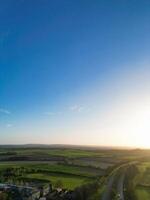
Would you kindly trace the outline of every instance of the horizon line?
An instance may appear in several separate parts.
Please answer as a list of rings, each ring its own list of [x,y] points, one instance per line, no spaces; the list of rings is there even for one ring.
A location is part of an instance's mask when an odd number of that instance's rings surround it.
[[[0,146],[67,146],[82,147],[98,148],[112,149],[110,148],[115,149],[135,149],[146,150],[150,150],[150,147],[146,147],[132,146],[127,146],[111,145],[101,145],[85,144],[87,145],[83,144],[71,144],[55,143],[17,143],[15,144],[0,144]]]

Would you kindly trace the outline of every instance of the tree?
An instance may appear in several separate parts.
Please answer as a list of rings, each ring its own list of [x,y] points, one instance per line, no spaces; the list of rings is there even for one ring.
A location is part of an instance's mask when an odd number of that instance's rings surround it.
[[[55,188],[62,188],[63,186],[63,184],[61,180],[57,180],[55,183]]]

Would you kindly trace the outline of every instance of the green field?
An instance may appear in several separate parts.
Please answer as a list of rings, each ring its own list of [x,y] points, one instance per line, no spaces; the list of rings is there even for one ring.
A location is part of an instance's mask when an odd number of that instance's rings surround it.
[[[58,164],[51,164],[41,163],[33,164],[26,162],[21,163],[17,162],[15,163],[9,162],[11,163],[2,163],[0,164],[0,168],[1,170],[6,168],[13,167],[13,168],[24,167],[29,171],[33,169],[34,171],[41,170],[47,173],[49,172],[58,173],[69,174],[73,175],[86,177],[90,178],[91,177],[100,176],[101,172],[99,169],[95,169],[88,167],[66,165]]]
[[[34,174],[30,174],[26,176],[27,178],[36,179],[47,180],[51,182],[54,186],[56,185],[58,181],[61,181],[62,185],[63,188],[72,189],[76,188],[77,187],[78,187],[83,184],[91,181],[90,179],[82,177],[77,177],[72,175],[71,177],[71,175],[65,176],[67,175],[63,175],[57,174],[59,175],[53,174],[46,174],[40,173],[36,173]]]
[[[32,164],[27,162],[22,162],[24,163],[15,162],[17,163],[1,163],[0,166],[0,171],[3,172],[3,170],[4,170],[12,168],[14,173],[19,175],[14,177],[16,178],[15,179],[18,184],[18,180],[26,180],[27,182],[36,181],[44,181],[45,179],[46,184],[48,180],[50,182],[55,186],[58,181],[61,181],[62,185],[64,188],[73,189],[85,183],[90,182],[94,179],[95,176],[99,176],[99,170],[90,168],[88,167],[84,167],[65,165],[61,165],[59,164],[57,165],[41,163]],[[12,178],[10,176],[7,182],[11,182],[11,179],[15,180]]]
[[[33,149],[27,148],[23,148],[25,149],[12,149],[14,154],[22,156],[20,155],[36,155],[41,156],[39,155],[59,156],[71,158],[90,157],[95,156],[105,156],[103,155],[107,156],[102,152],[92,151],[87,150],[71,149],[43,149],[31,148]],[[1,156],[4,152],[4,149],[0,149],[0,154]],[[10,153],[10,152],[11,151],[7,152]]]
[[[137,187],[135,191],[137,199],[138,200],[150,200],[150,189],[149,188],[145,188],[145,187],[140,186],[138,187]]]
[[[125,165],[133,162],[137,163],[138,168],[139,172],[134,178],[135,188],[135,193],[138,200],[149,200],[150,190],[150,152],[141,150],[109,150],[93,149],[93,150],[61,148],[0,148],[0,179],[2,183],[10,183],[18,185],[28,185],[34,187],[45,186],[50,183],[52,183],[53,188],[59,187],[73,190],[78,187],[83,187],[87,185],[94,184],[98,182],[98,188],[94,190],[93,198],[92,196],[90,200],[99,200],[107,188],[107,183],[108,179],[112,176],[114,171]]]
[[[13,182],[17,184],[22,184],[22,181],[31,184],[29,183],[35,182],[39,182],[47,184],[48,181],[52,183],[55,188],[56,182],[60,182],[64,188],[73,189],[82,185],[93,181],[99,178],[104,175],[105,171],[99,166],[95,166],[95,162],[99,162],[98,158],[110,157],[110,153],[108,151],[108,155],[102,151],[89,150],[71,149],[58,149],[36,148],[16,148],[12,149],[0,149],[0,158],[6,157],[8,161],[4,161],[0,163],[0,169],[1,175],[7,169],[13,168],[14,177],[6,177],[1,179],[9,183]],[[86,164],[82,165],[76,161],[76,159],[80,159]],[[24,162],[24,157],[28,159]],[[34,161],[30,161],[31,158]],[[94,162],[93,158],[96,159]],[[52,157],[52,161],[50,160]],[[83,159],[87,159],[86,161]]]
[[[136,178],[136,186],[137,184],[135,191],[137,199],[138,200],[149,200],[150,198],[150,162],[144,162],[138,165],[139,173],[137,177]]]

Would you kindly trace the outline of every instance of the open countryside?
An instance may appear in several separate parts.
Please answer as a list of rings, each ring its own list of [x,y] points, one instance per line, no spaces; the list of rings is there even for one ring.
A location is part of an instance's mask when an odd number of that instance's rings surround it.
[[[150,0],[37,0],[0,0],[0,137],[0,200],[150,200]]]
[[[59,146],[55,147],[51,146],[38,146],[34,147],[30,146],[1,146],[0,151],[0,178],[1,182],[0,187],[1,194],[1,199],[5,199],[5,196],[15,199],[19,198],[24,200],[40,198],[53,199],[64,199],[81,200],[85,199],[90,200],[126,200],[130,199],[141,200],[148,200],[150,196],[150,150],[134,149],[113,149],[109,148],[107,149],[87,147],[69,146]],[[13,190],[17,191],[15,197]]]

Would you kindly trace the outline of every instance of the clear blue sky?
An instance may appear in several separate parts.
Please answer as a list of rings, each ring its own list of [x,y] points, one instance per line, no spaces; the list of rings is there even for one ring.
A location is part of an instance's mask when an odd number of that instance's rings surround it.
[[[108,145],[134,145],[134,138],[137,133],[135,119],[137,117],[139,121],[145,123],[145,118],[150,112],[143,114],[141,120],[141,112],[149,109],[150,69],[150,1],[132,0],[97,0],[91,1],[85,0],[49,0],[1,0],[0,5],[0,112],[0,139],[1,143],[62,143]],[[139,139],[135,145],[146,146],[145,141],[141,142],[140,131]],[[133,110],[131,119],[125,118],[125,116],[131,116],[130,112],[137,102],[137,107]],[[117,125],[122,123],[122,127],[126,127],[129,122],[127,131]],[[125,138],[126,135],[130,135],[131,128],[134,136]],[[134,113],[140,108],[138,116]],[[143,108],[143,104],[149,107]],[[120,136],[120,142],[117,140]]]

